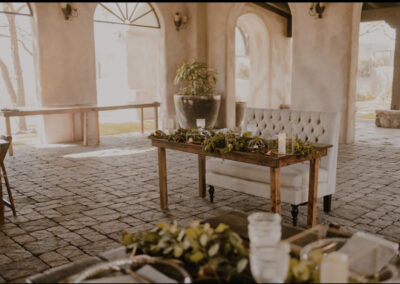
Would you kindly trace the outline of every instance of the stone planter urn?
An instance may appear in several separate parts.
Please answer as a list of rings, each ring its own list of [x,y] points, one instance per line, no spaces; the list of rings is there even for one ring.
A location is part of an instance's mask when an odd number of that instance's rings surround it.
[[[235,103],[235,125],[236,127],[240,127],[241,123],[243,119],[246,106],[246,102],[239,102],[239,101]]]
[[[176,113],[177,120],[181,127],[186,128],[193,128],[197,127],[196,122],[197,119],[205,119],[207,129],[208,128],[213,128],[216,122],[218,115],[221,102],[221,95],[205,96],[194,96],[174,94],[174,101]]]

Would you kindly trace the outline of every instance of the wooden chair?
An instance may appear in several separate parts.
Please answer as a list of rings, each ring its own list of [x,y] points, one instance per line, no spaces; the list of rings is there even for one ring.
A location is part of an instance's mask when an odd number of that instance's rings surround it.
[[[12,194],[7,175],[4,163],[4,160],[6,156],[8,150],[12,141],[12,137],[10,136],[1,135],[0,138],[0,164],[1,168],[0,181],[0,224],[4,224],[4,205],[5,205],[11,208],[14,216],[16,216],[16,212],[13,199]],[[1,177],[3,177],[5,181],[6,186],[9,198],[9,202],[3,199],[3,197],[2,182]]]

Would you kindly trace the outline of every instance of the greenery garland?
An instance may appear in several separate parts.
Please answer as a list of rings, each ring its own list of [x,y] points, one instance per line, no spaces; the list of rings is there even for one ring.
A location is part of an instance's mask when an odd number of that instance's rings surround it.
[[[122,232],[122,243],[129,250],[133,250],[134,255],[138,249],[143,253],[148,255],[165,259],[173,259],[178,263],[184,266],[193,277],[198,281],[210,280],[214,282],[234,282],[247,283],[254,282],[251,275],[249,263],[249,254],[243,243],[239,235],[231,230],[228,225],[221,223],[216,228],[212,228],[209,223],[202,224],[198,221],[194,221],[189,226],[185,228],[178,226],[176,222],[169,224],[162,222],[157,225],[153,230],[140,232],[135,234]]]
[[[255,152],[262,153],[266,155],[278,155],[278,139],[269,140],[256,136],[252,136],[252,132],[246,132],[240,135],[229,130],[225,133],[221,131],[217,132],[210,129],[203,129],[195,128],[191,129],[183,128],[179,128],[169,135],[160,130],[158,130],[151,134],[150,137],[160,138],[179,143],[188,143],[204,145],[204,152],[217,152],[223,154],[234,151],[251,152]],[[312,146],[311,141],[303,141],[297,138],[295,140],[286,140],[286,152],[291,153],[293,148],[293,153],[296,155],[306,155],[310,154],[315,155],[319,152]]]

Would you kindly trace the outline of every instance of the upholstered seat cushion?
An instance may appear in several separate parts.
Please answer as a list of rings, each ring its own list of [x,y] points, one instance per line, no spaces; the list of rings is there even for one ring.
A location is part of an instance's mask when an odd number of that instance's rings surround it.
[[[253,181],[270,184],[270,170],[268,167],[239,162],[228,160],[224,160],[216,158],[207,159],[207,171],[223,175],[239,178],[250,181]],[[308,190],[309,172],[309,163],[306,162],[283,167],[281,169],[281,186],[292,188],[296,190]],[[328,171],[320,166],[318,181],[320,183],[324,183],[328,182]]]

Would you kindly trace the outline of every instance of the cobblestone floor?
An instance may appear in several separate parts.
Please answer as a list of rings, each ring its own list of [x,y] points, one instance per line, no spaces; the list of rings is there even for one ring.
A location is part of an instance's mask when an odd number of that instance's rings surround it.
[[[218,188],[214,204],[198,197],[197,170],[197,156],[167,150],[169,201],[169,212],[162,212],[159,207],[157,161],[157,152],[144,137],[137,134],[127,134],[115,136],[102,137],[101,147],[84,147],[70,144],[62,145],[33,145],[15,146],[15,157],[8,157],[6,163],[19,217],[14,218],[7,207],[5,225],[0,226],[0,281],[23,281],[26,277],[56,266],[97,254],[119,245],[121,230],[136,231],[152,227],[159,221],[175,219],[184,226],[194,219],[202,219],[218,215],[227,210],[240,210],[248,212],[269,209],[269,202],[260,198]],[[343,229],[352,232],[359,230],[371,232],[400,241],[400,130],[376,129],[374,125],[361,120],[357,124],[357,142],[352,145],[341,145],[339,153],[337,191],[333,198],[333,211],[328,214],[323,213],[321,201],[318,210],[318,223],[335,223],[341,225]],[[290,223],[290,205],[284,204],[282,209],[284,222]],[[306,223],[306,207],[301,207],[299,225],[303,227]]]

